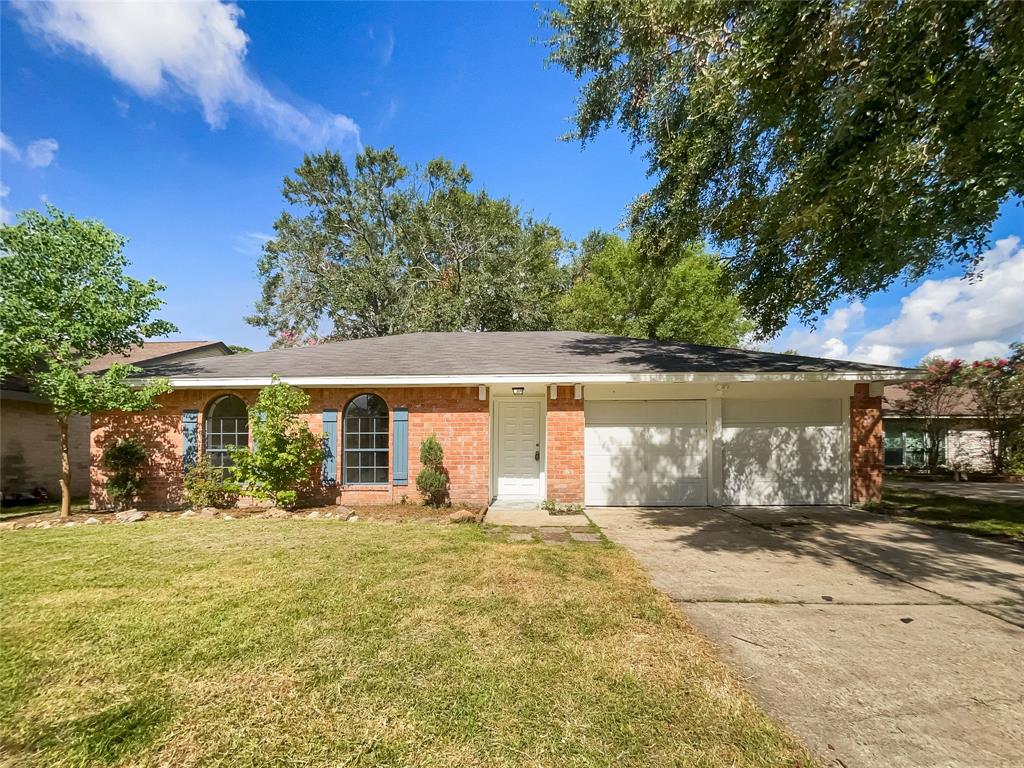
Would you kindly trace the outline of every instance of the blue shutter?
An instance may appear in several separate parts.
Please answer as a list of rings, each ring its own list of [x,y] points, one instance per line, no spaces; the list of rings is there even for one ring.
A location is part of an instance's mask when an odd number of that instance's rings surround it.
[[[324,409],[323,414],[324,449],[322,469],[322,482],[324,486],[334,486],[337,482],[337,448],[338,444],[337,421],[337,409]]]
[[[397,486],[408,486],[408,408],[395,408],[393,412],[393,484]]]
[[[183,471],[187,472],[191,468],[196,465],[198,458],[198,411],[194,410],[184,410],[182,414],[183,458]]]

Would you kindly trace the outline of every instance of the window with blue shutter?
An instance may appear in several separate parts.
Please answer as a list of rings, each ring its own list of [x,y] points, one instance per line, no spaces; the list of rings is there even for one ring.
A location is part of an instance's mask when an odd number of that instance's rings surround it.
[[[393,412],[393,485],[402,486],[408,485],[408,408],[395,408]]]
[[[337,449],[338,443],[337,426],[337,409],[324,409],[323,414],[324,450],[322,469],[322,482],[324,486],[334,486],[337,482]]]
[[[198,458],[198,420],[199,414],[197,410],[185,410],[182,414],[183,458],[183,471],[187,472],[191,468],[196,465]]]

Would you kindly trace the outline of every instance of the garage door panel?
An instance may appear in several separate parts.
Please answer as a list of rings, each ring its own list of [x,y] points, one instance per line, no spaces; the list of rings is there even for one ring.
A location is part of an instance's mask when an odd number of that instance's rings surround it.
[[[725,503],[740,505],[806,504],[836,504],[845,502],[845,453],[842,427],[837,426],[776,426],[772,427],[732,427],[723,430],[723,491]]]
[[[585,435],[585,502],[594,505],[704,505],[707,499],[706,458],[707,446],[706,409],[704,401],[595,401],[585,405],[586,424]]]

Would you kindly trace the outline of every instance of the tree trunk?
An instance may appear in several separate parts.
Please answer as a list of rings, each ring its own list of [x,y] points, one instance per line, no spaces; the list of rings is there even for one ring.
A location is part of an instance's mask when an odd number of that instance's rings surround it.
[[[67,415],[58,415],[58,420],[60,431],[61,471],[60,485],[61,497],[60,518],[65,519],[70,517],[71,502],[70,481],[70,466],[68,420]]]

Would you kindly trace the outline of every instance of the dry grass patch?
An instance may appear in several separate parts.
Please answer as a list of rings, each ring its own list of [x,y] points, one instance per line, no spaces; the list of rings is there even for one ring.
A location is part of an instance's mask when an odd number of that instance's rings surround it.
[[[716,658],[713,650],[655,590],[626,553],[611,546],[516,545],[488,539],[477,526],[347,524],[339,521],[278,520],[200,521],[166,519],[141,525],[22,531],[4,534],[2,542],[4,641],[0,650],[0,753],[9,764],[32,766],[139,765],[208,766],[805,766],[811,764],[801,747],[759,711]]]

